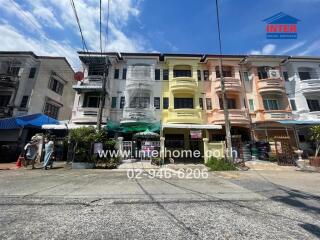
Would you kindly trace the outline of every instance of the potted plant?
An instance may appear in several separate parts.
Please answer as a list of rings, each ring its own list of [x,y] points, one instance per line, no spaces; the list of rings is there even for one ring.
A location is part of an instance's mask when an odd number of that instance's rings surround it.
[[[320,125],[315,126],[311,127],[311,140],[313,140],[316,146],[315,152],[315,156],[309,158],[311,166],[320,167],[320,157],[318,155],[320,151]]]

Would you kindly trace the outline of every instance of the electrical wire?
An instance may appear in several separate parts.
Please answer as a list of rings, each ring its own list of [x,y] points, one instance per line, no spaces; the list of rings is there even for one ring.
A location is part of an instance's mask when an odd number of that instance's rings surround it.
[[[108,0],[107,11],[106,27],[105,33],[105,37],[104,41],[105,39],[104,46],[104,51],[106,51],[106,49],[109,39],[109,23],[110,7],[110,0]]]

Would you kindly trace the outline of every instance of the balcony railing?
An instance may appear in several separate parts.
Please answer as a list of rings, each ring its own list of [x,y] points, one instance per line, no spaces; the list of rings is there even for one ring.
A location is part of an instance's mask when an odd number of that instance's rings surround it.
[[[270,121],[285,120],[292,119],[293,116],[291,111],[285,110],[265,110],[263,113],[263,117],[265,121]]]
[[[11,117],[12,113],[13,112],[11,112],[9,107],[2,107],[4,106],[0,107],[0,118],[4,118]]]
[[[10,75],[6,74],[0,74],[0,86],[3,87],[13,88],[17,87],[18,82],[17,77],[14,77]]]
[[[172,78],[172,80],[170,82],[170,90],[173,91],[183,91],[192,92],[196,91],[198,85],[198,81],[191,77],[175,77],[177,78]]]
[[[280,93],[284,93],[285,91],[284,85],[284,81],[280,78],[269,78],[267,79],[262,79],[258,80],[258,90],[260,94],[263,93],[275,92]]]
[[[226,91],[230,91],[239,92],[241,91],[241,83],[240,79],[233,77],[225,77],[224,79],[225,83],[225,87]],[[217,78],[213,83],[214,83],[215,89],[218,92],[222,91],[221,86],[221,78]]]
[[[249,124],[249,118],[246,110],[238,109],[229,109],[229,119],[232,125],[233,124]],[[219,124],[225,124],[224,110],[218,110],[213,112],[208,116],[208,120],[210,123]]]
[[[189,124],[187,123],[197,124],[201,124],[202,122],[202,118],[201,109],[169,109],[168,120],[167,118],[167,123],[184,123]]]
[[[300,81],[300,88],[302,93],[315,93],[320,92],[320,81],[320,76],[318,76],[319,78],[315,79],[304,80]]]
[[[72,121],[75,122],[97,122],[98,110],[98,108],[86,107],[77,107],[72,113]],[[102,121],[105,122],[107,118],[107,113],[105,109],[103,111],[102,117]]]
[[[152,82],[149,80],[133,80],[131,79],[126,81],[126,88],[127,90],[140,89],[147,90],[151,90],[153,86]]]
[[[152,108],[124,108],[123,115],[123,119],[122,117],[121,123],[136,122],[151,122],[155,121],[155,116],[154,109]]]

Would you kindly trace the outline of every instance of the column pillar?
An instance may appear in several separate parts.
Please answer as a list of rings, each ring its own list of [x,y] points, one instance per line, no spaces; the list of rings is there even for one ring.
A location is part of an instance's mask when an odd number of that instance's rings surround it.
[[[160,158],[162,163],[164,162],[165,152],[165,137],[160,137]]]
[[[118,137],[117,139],[118,141],[118,145],[117,143],[118,147],[117,145],[120,155],[120,160],[122,160],[122,154],[121,154],[123,151],[123,137]]]
[[[209,139],[207,138],[203,138],[204,153],[204,162],[207,163],[209,159],[208,152],[208,143]]]

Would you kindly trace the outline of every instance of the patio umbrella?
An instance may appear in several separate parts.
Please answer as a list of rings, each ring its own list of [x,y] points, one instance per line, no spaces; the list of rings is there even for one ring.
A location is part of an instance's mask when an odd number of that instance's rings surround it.
[[[142,131],[144,132],[139,132],[133,135],[133,137],[137,138],[141,137],[139,138],[157,138],[161,136],[157,133],[152,132],[147,129],[148,130]]]

